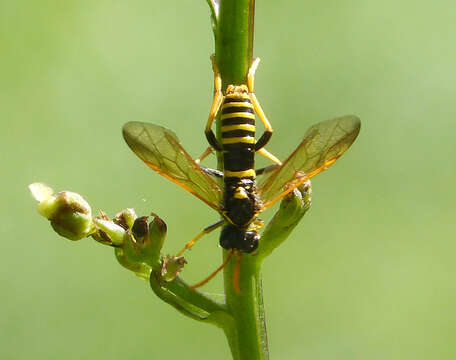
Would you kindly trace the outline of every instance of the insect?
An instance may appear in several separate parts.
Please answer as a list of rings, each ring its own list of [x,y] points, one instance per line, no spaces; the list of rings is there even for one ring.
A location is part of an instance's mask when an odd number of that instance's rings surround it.
[[[360,130],[360,120],[354,116],[346,116],[324,121],[312,126],[306,133],[303,140],[289,157],[282,163],[264,148],[272,134],[272,129],[253,91],[254,75],[259,59],[252,63],[247,78],[247,84],[229,85],[222,93],[220,76],[213,60],[215,92],[205,131],[210,146],[223,154],[224,172],[206,168],[200,165],[200,161],[211,152],[209,148],[199,159],[194,160],[183,148],[174,132],[161,126],[139,122],[130,122],[124,125],[123,130],[124,139],[135,154],[151,168],[190,192],[221,214],[222,219],[214,224],[207,227],[187,244],[178,255],[180,255],[204,235],[223,225],[219,244],[224,248],[250,253],[257,248],[260,237],[257,231],[260,226],[258,215],[299,186],[331,165],[342,155],[355,140]],[[263,155],[275,163],[271,166],[255,171],[254,166],[255,152]],[[221,143],[219,143],[211,129],[214,118],[221,111]],[[255,112],[265,125],[265,131],[258,141],[255,141]],[[224,178],[222,187],[218,178]],[[258,182],[256,175],[262,175]]]
[[[259,57],[254,60],[247,74],[247,85],[228,85],[224,93],[222,91],[222,81],[213,56],[212,58],[215,91],[213,100],[205,130],[206,137],[211,147],[216,150],[222,152],[224,168],[223,174],[218,174],[223,180],[224,186],[223,199],[220,210],[223,217],[226,221],[220,236],[220,245],[226,249],[237,249],[249,253],[254,251],[258,246],[259,235],[256,229],[255,222],[263,207],[261,199],[257,196],[256,183],[256,172],[254,168],[255,152],[261,153],[278,165],[282,163],[264,148],[272,136],[272,128],[263,111],[254,93],[254,75],[259,62]],[[219,112],[221,113],[221,142],[219,143],[211,129],[214,119]],[[255,113],[259,116],[265,127],[265,131],[257,142],[255,138]]]

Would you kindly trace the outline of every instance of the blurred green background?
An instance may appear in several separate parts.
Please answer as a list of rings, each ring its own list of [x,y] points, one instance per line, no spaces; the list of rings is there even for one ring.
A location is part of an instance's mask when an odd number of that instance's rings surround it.
[[[335,0],[322,2],[291,0],[283,3],[257,0],[255,55],[263,58],[256,77],[256,93],[276,130],[268,149],[284,159],[312,123],[345,114],[356,114],[363,120],[360,138],[336,165],[313,180],[313,206],[289,240],[269,258],[264,267],[265,302],[272,359],[454,359],[456,355],[455,220],[456,96],[456,6],[454,2]],[[47,182],[57,190],[72,190],[85,195],[95,211],[101,209],[112,215],[125,207],[134,207],[139,214],[159,213],[169,225],[166,252],[175,252],[194,234],[217,219],[217,214],[205,204],[145,167],[124,144],[120,131],[122,124],[131,120],[159,123],[177,131],[185,148],[196,157],[206,146],[203,129],[211,99],[212,77],[209,60],[213,47],[208,8],[204,0],[156,1],[64,0],[17,1],[1,0],[0,5],[0,68],[1,176],[0,359],[230,359],[224,334],[217,328],[189,320],[156,298],[146,284],[116,263],[112,250],[87,239],[74,243],[59,237],[36,211],[36,204],[27,191],[27,184],[37,181]],[[221,262],[216,234],[201,242],[189,255],[184,277],[192,282],[203,278]],[[205,288],[217,297],[221,290],[220,277]]]

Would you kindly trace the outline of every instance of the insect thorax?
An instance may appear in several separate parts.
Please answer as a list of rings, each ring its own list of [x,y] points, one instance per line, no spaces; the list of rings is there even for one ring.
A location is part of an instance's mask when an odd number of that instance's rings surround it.
[[[255,183],[253,179],[225,178],[225,186],[224,197],[222,207],[222,211],[229,222],[236,226],[245,228],[257,217],[259,210],[259,200],[256,194],[255,187]]]

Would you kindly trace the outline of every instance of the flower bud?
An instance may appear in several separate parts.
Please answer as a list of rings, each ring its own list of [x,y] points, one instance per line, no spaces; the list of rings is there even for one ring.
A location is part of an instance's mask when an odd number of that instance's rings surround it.
[[[281,202],[278,210],[266,227],[262,235],[262,240],[260,243],[258,250],[259,256],[264,259],[267,256],[276,248],[285,241],[291,232],[298,224],[304,215],[309,209],[311,205],[311,197],[312,193],[310,180],[308,180],[288,194]]]
[[[147,226],[148,217],[141,217],[136,219],[133,224],[130,231],[130,236],[124,245],[125,256],[131,261],[138,262],[142,262],[147,264],[154,268],[158,268],[160,265],[160,252],[166,236],[167,228],[163,220],[156,215],[153,214],[154,218]]]
[[[40,214],[50,220],[52,226],[57,233],[62,236],[71,240],[78,240],[91,234],[94,230],[92,219],[91,207],[83,197],[77,193],[66,191],[53,195],[53,190],[45,184],[39,183],[35,183],[28,185],[33,197],[39,201],[38,210]]]
[[[124,243],[124,239],[126,238],[127,234],[126,230],[112,221],[101,218],[94,218],[93,220],[98,234],[100,238],[96,237],[96,240],[109,245],[120,246]]]
[[[169,282],[175,279],[178,274],[183,268],[186,263],[187,263],[184,257],[181,257],[171,256],[168,255],[163,258],[162,262],[161,275],[163,280],[167,282]]]
[[[137,217],[136,213],[135,213],[134,209],[130,208],[127,208],[116,214],[113,220],[113,222],[121,226],[125,229],[131,229]]]

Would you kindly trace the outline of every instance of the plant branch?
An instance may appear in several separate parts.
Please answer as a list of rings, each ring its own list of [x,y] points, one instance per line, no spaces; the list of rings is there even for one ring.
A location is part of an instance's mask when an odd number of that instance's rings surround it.
[[[225,306],[217,303],[203,294],[188,287],[180,278],[176,278],[172,281],[168,282],[163,281],[159,272],[155,270],[153,270],[150,277],[150,284],[152,289],[157,296],[172,306],[185,315],[193,319],[201,321],[205,321],[213,323],[220,327],[224,326],[226,319],[229,315],[226,310]],[[223,319],[225,321],[219,321],[219,319]]]
[[[287,239],[290,234],[300,221],[310,207],[311,203],[311,184],[309,180],[282,200],[280,204],[280,208],[268,224],[262,235],[262,238],[258,248],[258,256],[261,262],[268,256],[280,245]]]

